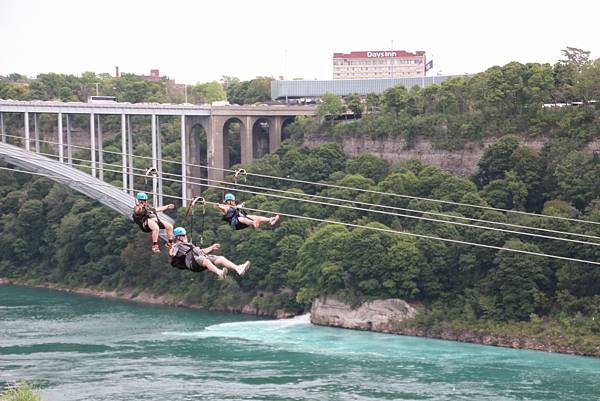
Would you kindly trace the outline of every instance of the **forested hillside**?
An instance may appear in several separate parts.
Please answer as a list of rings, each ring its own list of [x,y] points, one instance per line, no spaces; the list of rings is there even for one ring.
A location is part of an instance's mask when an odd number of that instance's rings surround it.
[[[300,312],[306,309],[315,297],[328,293],[351,303],[380,298],[401,298],[427,307],[418,324],[435,325],[450,321],[467,326],[526,323],[538,330],[560,330],[592,347],[600,345],[600,267],[593,265],[442,242],[359,227],[353,228],[283,217],[277,227],[233,232],[210,206],[203,220],[196,211],[194,238],[208,244],[218,240],[223,246],[220,253],[237,262],[251,259],[254,265],[247,277],[218,282],[212,274],[184,272],[171,268],[165,254],[151,255],[149,238],[131,223],[89,199],[42,178],[0,170],[0,276],[36,283],[58,283],[69,286],[135,292],[147,291],[173,299],[220,309],[239,309],[248,302],[269,313],[279,308]],[[600,155],[582,152],[582,146],[600,134],[599,106],[592,102],[600,93],[600,62],[567,60],[554,66],[513,64],[493,68],[473,78],[459,78],[423,90],[395,88],[367,100],[367,113],[358,121],[348,122],[335,119],[353,102],[327,97],[315,119],[304,119],[291,126],[294,141],[284,143],[277,151],[245,167],[251,172],[424,198],[509,209],[600,222]],[[600,247],[410,218],[279,199],[263,195],[251,196],[238,192],[249,207],[349,223],[600,262]],[[302,134],[317,131],[337,135],[424,135],[444,146],[459,146],[461,141],[493,136],[499,140],[485,151],[476,176],[465,178],[413,161],[392,165],[365,153],[348,159],[335,143],[310,149],[299,147]],[[306,193],[415,210],[600,236],[600,225],[546,219],[442,203],[334,188],[249,176],[248,184]],[[167,121],[163,128],[164,158],[179,162],[177,123]],[[543,135],[551,139],[540,153],[519,145],[518,135]],[[139,123],[134,154],[149,156],[149,128]],[[108,181],[120,186],[119,156],[108,156],[117,173],[107,172]],[[542,109],[543,102],[583,102],[579,104],[555,109]],[[108,140],[105,148],[118,151],[119,134]],[[203,194],[210,201],[219,200],[222,194],[212,189]],[[177,184],[164,183],[166,194],[179,194]],[[177,172],[178,165],[166,163],[165,171]],[[184,211],[180,207],[178,217],[180,222]]]

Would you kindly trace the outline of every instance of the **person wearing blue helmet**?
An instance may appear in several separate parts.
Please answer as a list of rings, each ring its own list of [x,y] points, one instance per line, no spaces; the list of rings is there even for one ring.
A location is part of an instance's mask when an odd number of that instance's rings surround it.
[[[173,241],[173,227],[169,222],[159,220],[158,213],[175,207],[174,204],[168,204],[160,207],[154,208],[149,205],[147,192],[138,192],[136,195],[136,204],[134,208],[132,217],[134,222],[138,225],[143,232],[152,232],[152,252],[157,253],[161,251],[158,243],[159,229],[166,229],[168,241],[167,245],[169,248]]]
[[[229,223],[234,230],[239,230],[251,226],[255,228],[259,228],[261,224],[268,222],[271,225],[275,225],[279,219],[279,213],[270,218],[256,215],[250,215],[243,209],[244,202],[237,206],[235,196],[228,192],[224,197],[224,204],[215,203],[215,208],[219,208],[223,215],[223,220]]]
[[[176,227],[174,231],[176,241],[169,251],[172,266],[181,269],[199,272],[206,269],[215,274],[222,280],[227,274],[228,270],[234,270],[239,276],[243,276],[248,270],[250,266],[250,261],[247,261],[239,266],[223,256],[209,255],[212,251],[220,249],[220,243],[215,243],[208,247],[202,248],[188,242],[187,234],[185,228],[181,227]],[[224,267],[220,270],[217,265]]]

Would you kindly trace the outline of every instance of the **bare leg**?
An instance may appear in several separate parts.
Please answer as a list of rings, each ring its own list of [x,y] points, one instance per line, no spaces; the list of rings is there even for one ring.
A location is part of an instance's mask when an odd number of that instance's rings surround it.
[[[216,267],[211,261],[206,258],[204,258],[203,262],[203,266],[212,272],[219,276],[219,278],[223,278],[225,274],[224,271]]]
[[[158,242],[159,231],[160,229],[155,219],[148,219],[147,222],[148,227],[152,230],[152,240],[153,244]]]
[[[244,272],[244,266],[235,264],[225,257],[223,256],[218,256],[215,260],[215,264],[223,266],[227,269],[236,271],[236,273],[241,274]]]
[[[164,226],[167,233],[167,237],[170,239],[174,238],[173,237],[173,227],[170,223],[163,221],[162,222],[163,226]]]
[[[269,223],[273,221],[272,218],[265,217],[261,216],[253,215],[248,215],[247,217],[255,222],[255,225],[253,225],[257,228],[259,228],[261,224],[265,223]],[[240,217],[240,221],[242,221],[241,219]]]
[[[164,222],[162,222],[167,234],[168,241],[172,242],[174,237],[173,234],[173,227],[170,223],[162,221]],[[168,246],[172,245],[169,242]]]
[[[258,221],[259,220],[254,220],[250,218],[241,216],[239,218],[238,216],[239,223],[240,222],[245,225],[251,226],[255,228],[259,228],[260,224]]]

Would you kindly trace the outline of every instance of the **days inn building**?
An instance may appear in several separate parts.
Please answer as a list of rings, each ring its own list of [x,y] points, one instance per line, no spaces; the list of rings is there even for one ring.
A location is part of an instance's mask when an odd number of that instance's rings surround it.
[[[426,57],[424,51],[417,51],[413,53],[402,50],[393,50],[389,51],[354,51],[350,53],[333,53],[333,79],[356,79],[420,77],[425,76],[426,68]]]

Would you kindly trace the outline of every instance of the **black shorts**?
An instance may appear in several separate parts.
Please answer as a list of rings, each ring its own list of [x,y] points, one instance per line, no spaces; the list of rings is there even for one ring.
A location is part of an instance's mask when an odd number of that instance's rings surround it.
[[[148,233],[153,231],[149,228],[147,221],[150,219],[146,219],[141,227],[141,230]],[[158,223],[159,229],[165,229],[165,227],[162,221],[158,220]]]

